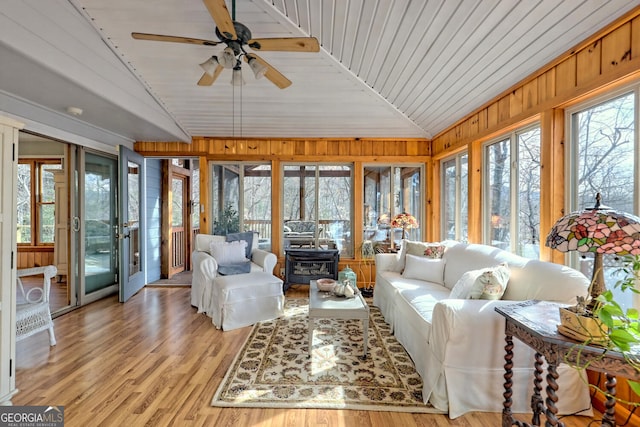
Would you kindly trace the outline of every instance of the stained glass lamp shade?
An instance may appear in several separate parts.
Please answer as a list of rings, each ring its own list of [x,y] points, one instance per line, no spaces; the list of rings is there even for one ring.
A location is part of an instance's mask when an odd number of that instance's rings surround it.
[[[596,197],[596,205],[592,208],[574,212],[564,216],[557,221],[549,233],[546,240],[546,246],[556,249],[562,252],[577,251],[583,253],[594,253],[593,273],[590,293],[592,301],[607,289],[604,281],[602,254],[633,255],[640,255],[640,218],[629,213],[621,212],[600,204],[601,198],[599,192]]]

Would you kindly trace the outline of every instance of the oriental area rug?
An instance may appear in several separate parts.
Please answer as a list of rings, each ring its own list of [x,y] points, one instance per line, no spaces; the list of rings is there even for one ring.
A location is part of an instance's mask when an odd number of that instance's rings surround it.
[[[410,357],[391,333],[380,312],[376,307],[370,307],[368,359],[362,361],[363,329],[361,320],[316,319],[314,332],[312,357],[308,358],[308,300],[304,298],[286,299],[284,315],[277,319],[256,324],[246,342],[234,361],[214,396],[211,406],[232,407],[348,409],[400,412],[443,413],[422,401],[422,382]]]

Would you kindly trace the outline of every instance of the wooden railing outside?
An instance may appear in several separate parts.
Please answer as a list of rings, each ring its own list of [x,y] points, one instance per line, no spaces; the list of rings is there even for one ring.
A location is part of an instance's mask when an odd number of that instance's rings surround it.
[[[180,227],[172,227],[172,243],[171,266],[171,270],[172,274],[185,270],[185,263],[186,259],[185,248],[185,233],[184,228]]]

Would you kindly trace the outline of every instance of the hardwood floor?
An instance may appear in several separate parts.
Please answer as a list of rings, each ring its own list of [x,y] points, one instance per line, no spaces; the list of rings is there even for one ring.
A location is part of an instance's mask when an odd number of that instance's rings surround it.
[[[190,306],[190,287],[146,287],[125,304],[118,303],[116,297],[107,298],[54,319],[58,345],[50,348],[47,333],[43,332],[17,343],[17,385],[20,391],[13,399],[14,405],[65,405],[65,426],[215,426],[379,426],[455,426],[478,427],[501,425],[501,415],[497,413],[471,413],[454,420],[442,415],[336,410],[307,410],[214,408],[208,404],[237,352],[249,334],[250,327],[224,332],[215,329],[210,319]],[[562,419],[566,426],[587,426],[591,420],[584,417],[567,417]],[[308,288],[293,286],[286,296],[305,296]]]

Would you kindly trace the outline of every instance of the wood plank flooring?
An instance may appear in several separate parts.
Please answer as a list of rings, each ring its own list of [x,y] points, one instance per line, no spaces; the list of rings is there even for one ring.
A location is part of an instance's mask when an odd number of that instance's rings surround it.
[[[49,348],[47,332],[42,332],[17,343],[17,385],[20,391],[13,399],[15,405],[65,405],[66,426],[260,426],[264,427],[281,426],[404,426],[455,426],[478,427],[501,425],[501,415],[497,413],[471,413],[454,420],[442,415],[336,410],[214,408],[209,405],[213,395],[237,352],[250,332],[250,327],[227,332],[216,330],[207,316],[198,313],[190,304],[190,287],[146,287],[125,304],[118,303],[116,297],[109,297],[54,319],[58,345]],[[587,426],[591,420],[584,417],[566,417],[561,420],[568,426]],[[294,285],[287,293],[288,297],[305,296],[308,288]],[[527,416],[518,417],[529,422]]]

